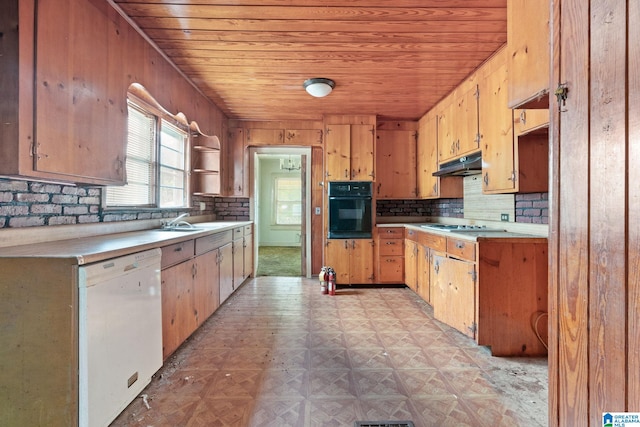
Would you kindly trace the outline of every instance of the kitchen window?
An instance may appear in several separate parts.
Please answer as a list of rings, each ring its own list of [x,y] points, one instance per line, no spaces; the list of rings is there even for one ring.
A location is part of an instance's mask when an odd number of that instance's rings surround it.
[[[128,124],[126,168],[127,184],[123,186],[109,186],[106,190],[106,208],[125,207],[156,208],[180,208],[189,206],[188,155],[189,133],[178,124],[174,124],[170,117],[164,117],[146,109],[137,103],[129,102],[128,109]]]
[[[301,199],[301,180],[299,176],[297,177],[275,177],[274,188],[275,225],[301,225],[302,206]]]

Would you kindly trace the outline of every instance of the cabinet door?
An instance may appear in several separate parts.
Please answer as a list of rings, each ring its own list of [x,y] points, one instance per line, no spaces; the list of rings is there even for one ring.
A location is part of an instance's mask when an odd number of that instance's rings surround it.
[[[549,24],[550,10],[549,5],[542,5],[535,2],[524,0],[508,0],[507,5],[507,23],[509,82],[508,107],[513,108],[526,104],[530,101],[538,101],[543,94],[547,94],[549,89]],[[546,108],[548,104],[548,97],[543,95],[541,108]]]
[[[194,299],[197,316],[197,323],[201,324],[219,307],[219,267],[217,261],[217,250],[213,250],[205,253],[195,258],[196,274],[194,285]]]
[[[253,274],[253,235],[249,234],[244,236],[244,245],[243,250],[244,254],[243,258],[244,264],[243,276],[245,280]]]
[[[438,168],[437,116],[433,113],[428,113],[420,123],[417,141],[417,158],[416,162],[417,178],[417,196],[422,199],[435,198],[439,196],[438,186],[439,182],[439,178],[432,175]],[[377,168],[379,174],[381,168]]]
[[[197,322],[194,310],[193,285],[194,270],[195,266],[192,260],[190,260],[162,270],[161,275],[162,321],[163,349],[163,359],[165,359],[175,351],[180,345],[197,327]]]
[[[376,190],[378,199],[398,199],[415,198],[417,193],[416,186],[416,132],[408,130],[376,130]]]
[[[434,254],[433,259],[433,264],[431,269],[432,291],[431,295],[434,309],[434,317],[470,337],[475,338],[476,325],[475,318],[475,264],[443,256],[442,254]]]
[[[351,126],[350,135],[350,149],[351,179],[358,181],[373,181],[375,176],[374,169],[375,132],[374,125],[362,125],[356,124]]]
[[[244,138],[244,129],[240,128],[234,128],[229,130],[228,135],[226,166],[225,178],[226,178],[225,186],[226,190],[225,195],[230,196],[244,196],[245,189],[244,162],[245,158],[244,147],[245,143]]]
[[[456,157],[475,152],[480,149],[480,143],[478,123],[478,89],[477,85],[466,86],[466,91],[459,96],[454,105],[453,124],[456,143]]]
[[[284,144],[289,145],[301,146],[322,145],[322,130],[318,129],[308,129],[300,130],[290,129],[286,129],[284,133]]]
[[[244,279],[244,237],[239,239],[233,240],[232,244],[233,270],[233,290],[238,289],[242,283]]]
[[[350,268],[350,284],[372,284],[375,280],[374,265],[373,261],[374,257],[374,241],[366,239],[354,239],[349,241],[351,248],[351,252],[349,256]]]
[[[441,163],[454,158],[456,155],[456,136],[454,135],[453,122],[454,109],[453,96],[449,95],[438,107],[437,129],[438,157],[438,161]]]
[[[350,156],[350,145],[351,125],[345,125],[333,124],[326,127],[325,144],[325,178],[332,181],[349,180],[350,176],[351,161]]]
[[[247,145],[256,146],[261,146],[282,145],[284,142],[284,129],[246,129],[246,139]]]
[[[350,265],[349,261],[351,248],[350,247],[350,240],[342,239],[332,239],[326,241],[325,260],[326,266],[332,267],[336,273],[336,284],[346,285],[350,284]]]
[[[405,239],[405,284],[411,289],[415,292],[417,292],[417,271],[418,243],[411,240]]]
[[[488,74],[480,84],[480,128],[482,139],[482,157],[483,193],[513,192],[516,186],[513,129],[513,118],[512,111],[507,106],[507,85],[508,75],[506,61],[504,63]],[[497,58],[503,58],[503,55]]]
[[[120,184],[125,183],[125,162],[127,126],[127,87],[118,76],[122,69],[119,33],[106,11],[90,2],[61,2],[49,1],[37,3],[36,32],[36,57],[35,96],[37,100],[35,115],[36,134],[34,164],[35,171],[60,175],[61,179],[87,183]]]
[[[233,252],[232,243],[228,243],[218,249],[218,254],[219,272],[220,276],[219,281],[220,285],[220,305],[233,293]]]
[[[431,302],[430,293],[430,249],[423,245],[417,244],[416,275],[417,293],[421,296],[423,300],[429,303]]]
[[[514,135],[517,136],[527,134],[534,131],[538,131],[543,129],[548,128],[550,119],[549,110],[547,109],[513,109]]]

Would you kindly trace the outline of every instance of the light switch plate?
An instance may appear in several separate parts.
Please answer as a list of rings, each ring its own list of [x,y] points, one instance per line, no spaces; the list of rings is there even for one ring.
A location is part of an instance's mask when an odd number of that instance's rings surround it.
[[[315,207],[315,215],[320,215],[321,213],[321,208],[319,207]]]

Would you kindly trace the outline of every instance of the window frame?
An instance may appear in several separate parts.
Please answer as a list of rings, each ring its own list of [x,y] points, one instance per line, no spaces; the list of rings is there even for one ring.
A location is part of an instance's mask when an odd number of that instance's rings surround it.
[[[107,204],[107,196],[103,197],[103,209],[108,210],[153,210],[188,209],[192,207],[191,182],[191,146],[192,136],[188,124],[182,122],[178,116],[174,116],[163,110],[130,93],[127,100],[127,108],[133,108],[144,114],[154,118],[154,145],[152,149],[152,180],[150,186],[151,203],[135,205],[117,204]],[[183,177],[184,189],[182,206],[161,206],[161,192],[163,187],[161,183],[161,175],[163,166],[161,152],[161,143],[163,123],[180,132],[184,132],[184,162]],[[116,186],[107,186],[105,190],[107,194],[110,187]]]
[[[299,175],[281,174],[274,174],[272,178],[273,190],[272,203],[273,207],[272,218],[272,225],[279,227],[298,227],[302,225],[302,214],[303,216],[302,207],[302,194],[300,197],[295,203],[300,206],[300,221],[297,223],[278,223],[278,209],[279,205],[278,196],[278,180],[288,180],[297,179],[300,185],[300,189],[302,192],[302,180]]]

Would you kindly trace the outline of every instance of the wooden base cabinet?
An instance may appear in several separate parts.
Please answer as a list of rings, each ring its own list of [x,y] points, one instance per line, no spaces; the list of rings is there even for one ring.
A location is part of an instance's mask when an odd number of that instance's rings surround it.
[[[376,246],[378,255],[377,258],[377,282],[385,284],[403,284],[405,262],[404,257],[404,229],[400,227],[381,227],[376,229],[378,238]]]
[[[475,240],[407,228],[405,232],[405,284],[433,306],[434,317],[477,341],[479,345],[489,346],[493,356],[522,356],[545,355],[547,350],[536,334],[533,325],[537,323],[537,333],[546,343],[547,279],[547,238],[501,238],[479,237]]]
[[[472,338],[476,337],[475,305],[476,283],[476,277],[475,263],[447,257],[443,254],[434,254],[431,267],[432,289],[432,302],[434,309],[434,317]]]
[[[405,255],[405,284],[417,294],[418,288],[418,253],[419,244],[417,241],[407,238],[405,241],[404,251]]]
[[[253,275],[254,260],[253,245],[253,225],[247,225],[244,227],[243,250],[243,262],[244,266],[243,271],[243,278],[246,279]]]
[[[375,282],[374,266],[374,240],[368,239],[330,239],[326,241],[325,254],[325,262],[327,266],[331,266],[336,271],[336,283],[339,285],[372,284]]]
[[[219,294],[220,304],[227,300],[234,290],[233,283],[234,272],[233,265],[233,246],[231,242],[229,242],[219,248],[218,253],[219,277],[220,282],[219,287]]]

